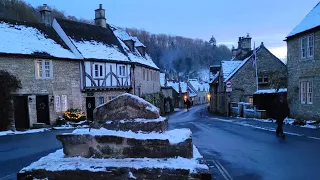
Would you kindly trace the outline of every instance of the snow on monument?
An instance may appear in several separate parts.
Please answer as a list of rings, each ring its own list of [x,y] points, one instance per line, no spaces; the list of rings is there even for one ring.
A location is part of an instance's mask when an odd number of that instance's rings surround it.
[[[94,112],[94,123],[92,129],[79,129],[75,130],[71,133],[65,133],[57,136],[57,139],[61,141],[63,145],[63,149],[59,150],[44,157],[21,170],[18,174],[18,179],[84,179],[189,179],[212,179],[207,165],[203,164],[202,157],[196,148],[192,143],[191,132],[189,129],[177,129],[168,131],[168,121],[159,115],[159,110],[155,106],[136,96],[129,94],[123,94],[111,101],[96,108]]]

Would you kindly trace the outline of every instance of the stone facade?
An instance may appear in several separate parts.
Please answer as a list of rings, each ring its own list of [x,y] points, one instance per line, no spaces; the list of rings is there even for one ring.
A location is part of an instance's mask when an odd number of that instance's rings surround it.
[[[52,78],[48,79],[40,79],[36,78],[36,61],[41,59],[26,58],[16,57],[8,57],[4,56],[0,58],[0,69],[5,70],[14,75],[21,81],[22,88],[15,93],[18,96],[28,96],[28,108],[30,128],[33,124],[38,122],[37,117],[37,107],[36,103],[38,95],[46,95],[48,99],[50,125],[54,123],[57,117],[62,115],[63,108],[62,105],[62,94],[67,100],[67,104],[63,107],[72,108],[77,108],[81,109],[83,103],[82,101],[80,89],[80,71],[79,69],[80,65],[79,61],[75,60],[60,60],[46,59],[52,61]],[[56,101],[56,97],[60,97],[60,111],[56,106],[57,102]]]
[[[146,94],[150,94],[160,92],[160,72],[157,70],[140,66],[135,66],[134,73],[134,90],[135,90],[134,94],[141,97],[142,96]]]
[[[290,116],[294,118],[310,119],[319,120],[320,118],[320,90],[319,92],[320,86],[320,29],[317,28],[310,31],[301,33],[301,34],[288,38],[287,41],[288,57],[287,63],[288,69],[288,100],[290,108]],[[313,58],[303,60],[300,58],[301,46],[300,40],[302,36],[311,35],[309,34],[313,34],[314,40],[314,54]],[[300,81],[306,81],[312,82],[312,103],[301,103],[301,94]]]
[[[217,96],[218,112],[222,114],[228,114],[228,104],[232,102],[249,102],[249,99],[253,98],[253,94],[257,91],[255,69],[252,64],[253,58],[250,58],[230,79],[232,83],[232,91],[229,96],[225,90],[226,88],[225,83],[220,83],[223,82],[223,69],[221,69],[219,78],[219,82]],[[287,78],[287,70],[286,65],[282,62],[276,57],[262,44],[257,52],[257,61],[258,77],[263,77],[264,75],[268,76],[268,80],[276,78],[274,77]],[[264,83],[259,83],[259,89],[268,89],[273,88],[274,84],[269,82]]]

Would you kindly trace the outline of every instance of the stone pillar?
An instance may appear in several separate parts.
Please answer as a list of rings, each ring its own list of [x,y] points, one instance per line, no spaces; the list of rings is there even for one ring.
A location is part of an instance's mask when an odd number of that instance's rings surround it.
[[[9,114],[8,115],[9,120],[9,124],[7,128],[7,130],[11,130],[13,131],[17,130],[15,128],[15,123],[14,108],[14,101],[12,98],[10,101],[10,105],[9,105],[11,110]]]
[[[37,116],[36,101],[36,96],[34,95],[29,95],[28,98],[28,104],[29,116],[29,120],[30,126],[31,128],[33,124],[36,123],[37,123]]]

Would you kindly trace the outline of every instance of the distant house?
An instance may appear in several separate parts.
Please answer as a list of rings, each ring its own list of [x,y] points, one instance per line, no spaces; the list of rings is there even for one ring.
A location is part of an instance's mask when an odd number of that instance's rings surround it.
[[[296,118],[313,119],[318,120],[320,117],[320,98],[319,94],[320,82],[320,44],[319,40],[320,34],[320,3],[318,3],[292,31],[286,36],[287,47],[288,85],[288,100],[290,107],[291,116]]]
[[[208,102],[207,95],[207,94],[209,91],[209,84],[207,83],[201,83],[196,79],[189,79],[187,82],[188,86],[194,91],[196,95],[193,99],[194,103],[194,105],[199,104],[203,104]]]
[[[257,85],[256,80],[255,69],[253,66],[253,50],[251,50],[251,38],[247,37],[249,38],[244,38],[245,42],[249,39],[250,51],[246,51],[249,49],[245,45],[245,51],[241,50],[241,56],[237,55],[230,61],[222,61],[219,69],[216,68],[214,72],[215,73],[219,72],[219,76],[215,79],[212,80],[211,86],[217,86],[216,89],[211,88],[211,99],[217,102],[215,107],[211,107],[212,111],[216,111],[222,114],[227,114],[229,111],[229,104],[232,102],[248,102],[253,103],[253,95],[257,90]],[[286,65],[269,51],[264,45],[263,43],[258,47],[256,49],[257,58],[258,80],[258,89],[284,88],[287,86],[284,82],[287,77],[287,72]],[[226,92],[226,82],[231,82],[232,86],[232,90],[230,93]],[[239,60],[234,60],[235,57],[239,57],[244,58]],[[243,52],[247,52],[244,56]],[[238,44],[244,44],[241,42]],[[241,45],[238,49],[242,47]],[[243,38],[239,40],[243,40]]]
[[[51,12],[45,4],[40,10],[41,23],[31,23],[15,21],[0,20],[0,68],[9,72],[21,80],[22,89],[15,93],[15,116],[17,128],[28,128],[37,123],[51,124],[69,108],[77,108],[86,112],[88,119],[92,119],[94,107],[104,103],[125,92],[141,96],[152,93],[160,92],[160,83],[159,70],[145,50],[145,46],[136,38],[117,28],[106,23],[105,12],[101,5],[95,11],[95,25],[88,24],[51,17]]]

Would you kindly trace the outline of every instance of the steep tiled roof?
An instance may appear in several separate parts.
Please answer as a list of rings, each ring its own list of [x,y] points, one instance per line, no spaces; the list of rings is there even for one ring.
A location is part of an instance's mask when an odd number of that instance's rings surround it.
[[[126,55],[116,36],[114,34],[110,27],[105,28],[98,26],[88,24],[69,20],[60,19],[56,19],[59,24],[68,37],[70,38],[72,42],[85,59],[113,60],[118,61],[129,61],[129,59]]]

